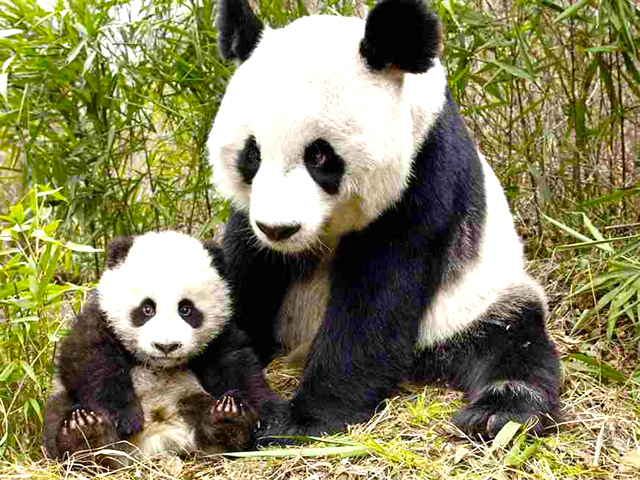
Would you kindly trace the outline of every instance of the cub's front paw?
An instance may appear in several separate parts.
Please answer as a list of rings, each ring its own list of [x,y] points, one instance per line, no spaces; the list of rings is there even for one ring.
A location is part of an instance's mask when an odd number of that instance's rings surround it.
[[[213,403],[208,412],[207,421],[203,425],[203,434],[209,446],[218,448],[223,451],[236,451],[251,448],[254,442],[254,431],[258,422],[258,416],[252,408],[230,395],[224,395]]]
[[[72,454],[79,451],[103,447],[111,442],[113,438],[114,427],[107,421],[106,417],[101,414],[89,410],[79,409],[75,409],[70,412],[62,423],[57,438],[58,450],[63,453]]]
[[[227,423],[246,422],[250,421],[248,408],[240,401],[229,395],[224,395],[214,403],[211,408],[210,415],[211,420],[214,424],[223,423]]]

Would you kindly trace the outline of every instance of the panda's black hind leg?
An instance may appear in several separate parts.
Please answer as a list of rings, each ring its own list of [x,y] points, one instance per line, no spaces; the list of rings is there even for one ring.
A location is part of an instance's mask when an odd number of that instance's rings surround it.
[[[417,364],[417,379],[442,383],[463,391],[468,404],[453,416],[453,421],[465,434],[476,437],[493,438],[507,422],[512,421],[520,423],[533,423],[532,431],[539,434],[551,432],[549,427],[555,424],[559,418],[560,371],[558,354],[545,330],[546,308],[543,300],[531,289],[524,285],[491,306],[485,314],[466,329],[451,339],[430,346],[421,354]]]

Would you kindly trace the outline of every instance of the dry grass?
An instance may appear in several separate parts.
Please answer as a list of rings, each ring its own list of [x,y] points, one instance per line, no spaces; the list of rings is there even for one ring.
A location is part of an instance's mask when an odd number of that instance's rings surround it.
[[[638,384],[608,384],[585,373],[574,363],[565,361],[565,378],[563,400],[565,420],[556,433],[540,440],[529,436],[521,429],[510,442],[477,443],[464,438],[449,421],[453,411],[463,405],[458,393],[434,388],[408,387],[402,395],[387,402],[369,423],[351,427],[348,434],[332,438],[354,445],[358,455],[346,456],[328,454],[335,443],[317,443],[312,446],[322,449],[315,456],[305,457],[306,450],[296,446],[287,449],[291,456],[283,458],[267,458],[234,459],[211,457],[169,462],[157,460],[139,462],[121,471],[109,473],[96,467],[87,468],[71,461],[62,464],[42,459],[39,452],[28,458],[0,463],[0,478],[7,479],[75,479],[108,478],[116,480],[135,479],[190,479],[207,480],[232,478],[236,480],[263,479],[316,479],[327,478],[348,479],[399,478],[450,479],[627,479],[640,479],[640,416],[637,402]],[[290,395],[297,383],[297,374],[276,362],[268,371],[269,379],[277,390]],[[572,346],[560,332],[553,330],[562,351]]]

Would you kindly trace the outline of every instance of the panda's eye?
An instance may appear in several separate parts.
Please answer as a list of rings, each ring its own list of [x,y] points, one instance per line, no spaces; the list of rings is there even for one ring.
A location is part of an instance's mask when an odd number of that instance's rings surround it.
[[[179,315],[184,318],[190,316],[192,312],[193,306],[193,304],[189,301],[183,301],[179,304],[178,311]]]
[[[329,160],[326,154],[320,151],[318,151],[312,154],[306,164],[311,168],[323,168],[327,164]]]
[[[304,154],[304,159],[305,165],[309,173],[316,183],[329,194],[337,194],[340,188],[341,181],[345,170],[345,164],[343,160],[335,151],[329,142],[323,139],[317,139],[306,146]]]
[[[244,182],[250,185],[252,182],[260,167],[261,161],[261,154],[256,140],[254,136],[250,136],[246,141],[243,149],[240,153],[237,160],[237,168]]]
[[[130,312],[130,319],[133,325],[137,327],[141,327],[156,315],[156,304],[154,300],[150,298],[145,298],[141,303]]]

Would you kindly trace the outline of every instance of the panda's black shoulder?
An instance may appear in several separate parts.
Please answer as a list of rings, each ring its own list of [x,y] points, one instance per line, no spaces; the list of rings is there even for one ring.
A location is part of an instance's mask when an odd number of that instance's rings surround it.
[[[61,341],[58,364],[62,370],[73,364],[85,361],[91,362],[96,348],[101,348],[108,345],[111,350],[124,357],[131,364],[136,363],[135,358],[131,353],[127,351],[107,322],[106,317],[100,306],[99,295],[95,290],[90,292],[80,311],[71,323],[68,334]]]

